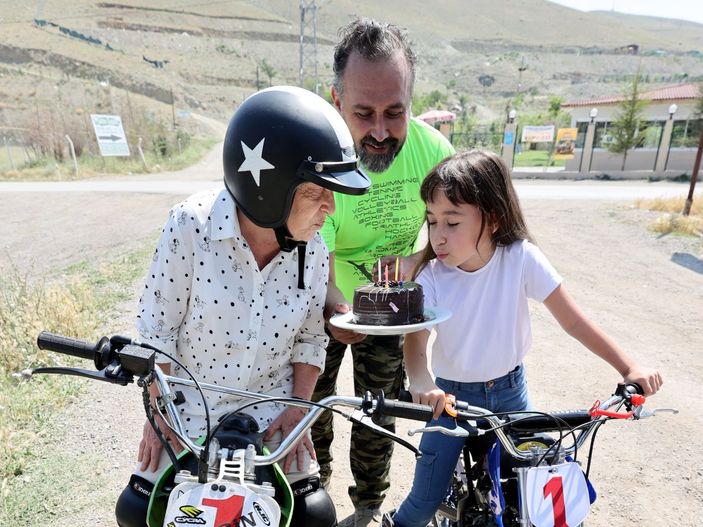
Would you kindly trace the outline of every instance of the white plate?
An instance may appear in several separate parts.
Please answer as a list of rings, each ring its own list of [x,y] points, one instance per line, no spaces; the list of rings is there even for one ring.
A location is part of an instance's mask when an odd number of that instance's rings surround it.
[[[391,326],[367,325],[358,324],[353,321],[353,312],[349,312],[342,314],[334,315],[329,322],[333,325],[339,328],[354,331],[362,334],[373,335],[398,335],[417,331],[422,329],[429,328],[450,318],[452,314],[448,309],[436,307],[432,308],[425,308],[424,313],[425,320],[419,323]]]

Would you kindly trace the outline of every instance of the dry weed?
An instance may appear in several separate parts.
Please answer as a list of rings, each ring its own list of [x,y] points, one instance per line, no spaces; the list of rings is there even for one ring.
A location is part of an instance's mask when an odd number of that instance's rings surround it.
[[[650,225],[650,229],[656,232],[664,234],[675,233],[703,237],[703,218],[694,216],[683,216],[679,214],[666,213],[659,217]]]
[[[642,209],[674,213],[679,213],[683,211],[686,198],[684,195],[678,197],[664,198],[660,197],[652,199],[639,199],[635,200],[635,207]],[[695,194],[692,204],[690,215],[699,216],[703,215],[703,194]]]
[[[639,199],[635,201],[635,207],[643,209],[664,212],[664,214],[658,217],[649,227],[652,231],[664,234],[673,233],[703,237],[703,195],[699,194],[694,196],[689,216],[684,216],[680,213],[683,211],[686,197],[643,199]]]
[[[29,451],[36,435],[41,433],[59,401],[75,393],[76,385],[74,381],[56,378],[37,379],[30,384],[17,378],[17,372],[25,368],[59,363],[57,357],[36,347],[35,340],[38,333],[44,329],[68,335],[83,335],[94,332],[94,310],[90,307],[94,302],[89,288],[74,278],[64,283],[48,283],[44,280],[31,281],[27,275],[21,275],[15,267],[0,277],[0,479],[4,480],[22,473],[30,457]]]

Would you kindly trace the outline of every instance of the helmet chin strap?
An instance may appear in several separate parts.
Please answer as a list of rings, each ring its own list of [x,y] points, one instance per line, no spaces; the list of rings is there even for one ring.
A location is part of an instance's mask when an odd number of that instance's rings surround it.
[[[294,240],[286,225],[273,228],[278,243],[281,250],[285,252],[290,252],[297,247],[298,251],[298,289],[305,289],[304,279],[305,259],[306,248],[307,242]]]

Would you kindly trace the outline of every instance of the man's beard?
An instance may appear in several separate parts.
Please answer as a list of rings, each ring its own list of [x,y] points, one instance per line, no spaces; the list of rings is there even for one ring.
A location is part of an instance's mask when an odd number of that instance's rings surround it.
[[[390,166],[400,150],[402,146],[399,140],[392,138],[388,138],[380,142],[376,141],[371,136],[367,136],[362,139],[360,144],[356,148],[359,158],[360,163],[367,169],[372,172],[378,173],[385,172]],[[370,153],[363,145],[368,144],[375,147],[388,147],[388,151],[383,154]]]

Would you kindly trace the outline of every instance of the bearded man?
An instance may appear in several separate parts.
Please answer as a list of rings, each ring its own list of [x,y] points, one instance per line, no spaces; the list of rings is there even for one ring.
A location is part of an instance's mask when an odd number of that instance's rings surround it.
[[[390,276],[395,276],[395,265],[397,260],[409,276],[416,261],[413,249],[425,219],[425,209],[419,194],[420,185],[427,173],[439,162],[455,152],[441,132],[412,117],[411,108],[416,60],[405,33],[395,26],[366,19],[359,19],[342,28],[340,41],[335,48],[334,63],[335,78],[331,93],[335,105],[351,132],[360,161],[372,184],[370,192],[363,196],[335,196],[336,212],[328,217],[321,232],[330,252],[330,278],[326,302],[326,315],[348,311],[355,287],[372,281],[374,264],[380,260],[389,264]],[[324,370],[318,379],[313,399],[317,401],[335,392],[339,368],[348,345],[352,350],[355,393],[359,397],[368,390],[377,394],[382,390],[387,397],[396,399],[403,380],[402,338],[398,336],[369,336],[337,328],[328,324],[327,330],[331,337]],[[389,475],[393,441],[361,426],[353,425],[350,458],[355,484],[348,489],[355,508],[354,526],[366,526],[380,522],[380,508],[390,484]],[[332,413],[328,412],[313,426],[313,440],[320,465],[323,485],[329,485],[331,474]],[[386,418],[377,424],[394,431],[394,420]]]

